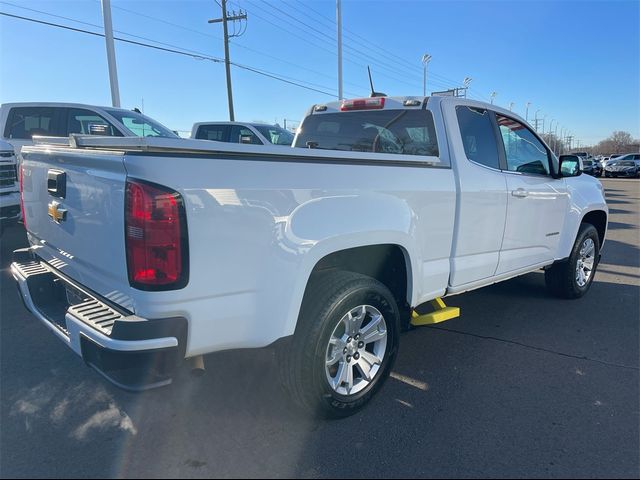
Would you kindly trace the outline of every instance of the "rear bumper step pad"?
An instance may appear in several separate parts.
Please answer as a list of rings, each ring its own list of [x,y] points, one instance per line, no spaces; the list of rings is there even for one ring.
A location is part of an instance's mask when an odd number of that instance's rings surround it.
[[[30,248],[14,251],[14,261],[11,266],[13,276],[17,282],[19,293],[27,309],[91,366],[116,385],[124,389],[138,391],[165,385],[171,382],[171,373],[185,356],[187,336],[187,321],[183,318],[143,319],[119,308],[99,295],[78,284],[35,256]]]

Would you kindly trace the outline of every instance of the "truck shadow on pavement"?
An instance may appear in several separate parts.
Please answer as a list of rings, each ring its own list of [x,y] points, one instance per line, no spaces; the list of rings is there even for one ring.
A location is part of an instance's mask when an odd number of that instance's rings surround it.
[[[11,379],[2,376],[3,459],[13,459],[3,467],[3,475],[51,475],[58,471],[50,466],[70,451],[85,461],[59,469],[67,475],[112,476],[342,476],[379,477],[381,460],[387,476],[469,475],[477,464],[483,474],[520,475],[533,466],[526,456],[531,438],[544,438],[537,455],[553,458],[567,439],[587,434],[594,453],[614,439],[606,432],[585,432],[585,416],[595,421],[617,407],[612,404],[596,413],[592,402],[601,401],[583,380],[583,375],[612,375],[633,395],[635,369],[593,366],[589,358],[633,368],[633,358],[615,358],[615,351],[637,351],[637,346],[620,344],[595,317],[610,309],[598,299],[615,297],[637,311],[637,287],[597,282],[592,295],[581,300],[583,309],[594,311],[594,318],[576,318],[575,303],[548,297],[540,274],[532,274],[450,299],[449,304],[462,306],[463,317],[434,328],[420,328],[402,335],[400,356],[386,387],[361,414],[339,421],[315,421],[291,403],[278,384],[276,359],[269,349],[217,353],[206,357],[207,375],[194,379],[185,367],[170,387],[138,394],[127,393],[106,383],[35,322],[27,333],[39,339],[23,354],[6,358],[7,346],[3,340],[3,371],[12,370]],[[633,319],[620,318],[616,329],[626,328],[628,342],[638,341]],[[48,466],[46,471],[28,462],[28,452],[35,448]],[[572,465],[571,473],[611,472],[586,461],[584,468]],[[615,438],[626,438],[633,449],[632,422],[618,428]],[[412,465],[412,459],[429,448],[430,461]],[[383,461],[374,445],[384,446],[385,456]],[[592,338],[600,338],[600,348],[593,350]],[[500,456],[511,461],[487,465]],[[631,412],[615,411],[622,421]],[[513,429],[524,429],[528,434],[521,438]],[[574,405],[570,414],[562,403]],[[2,321],[3,338],[9,325]]]

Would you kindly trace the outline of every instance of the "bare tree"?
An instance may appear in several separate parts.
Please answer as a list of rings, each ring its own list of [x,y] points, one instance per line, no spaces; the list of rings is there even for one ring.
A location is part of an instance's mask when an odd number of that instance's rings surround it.
[[[622,131],[614,131],[610,136],[596,145],[593,149],[593,154],[617,154],[632,153],[640,151],[640,139],[633,139],[632,135],[628,132]]]

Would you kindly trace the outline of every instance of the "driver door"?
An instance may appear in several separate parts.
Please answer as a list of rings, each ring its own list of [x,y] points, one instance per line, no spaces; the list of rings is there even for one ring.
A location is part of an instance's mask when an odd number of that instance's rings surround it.
[[[541,140],[526,126],[518,121],[496,113],[496,120],[500,131],[507,167],[504,171],[507,187],[507,215],[503,240],[498,264],[497,275],[553,261],[557,251],[568,204],[568,193],[564,179],[554,179],[551,175],[551,153]]]

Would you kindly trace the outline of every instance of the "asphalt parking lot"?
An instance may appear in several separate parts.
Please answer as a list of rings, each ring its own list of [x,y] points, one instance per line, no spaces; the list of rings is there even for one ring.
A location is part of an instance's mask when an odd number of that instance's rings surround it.
[[[319,421],[308,418],[291,404],[278,385],[276,360],[270,350],[227,352],[206,357],[207,375],[193,380],[186,370],[170,387],[141,394],[126,393],[106,383],[23,309],[8,269],[11,251],[26,244],[21,227],[7,231],[2,239],[0,350],[0,476],[5,477],[426,477],[636,477],[640,476],[640,394],[639,390],[640,300],[640,180],[606,179],[604,183],[611,214],[608,237],[595,283],[586,298],[575,301],[558,300],[547,295],[541,272],[449,299],[448,303],[462,307],[462,317],[435,327],[424,327],[404,334],[393,376],[365,411],[342,421]]]

